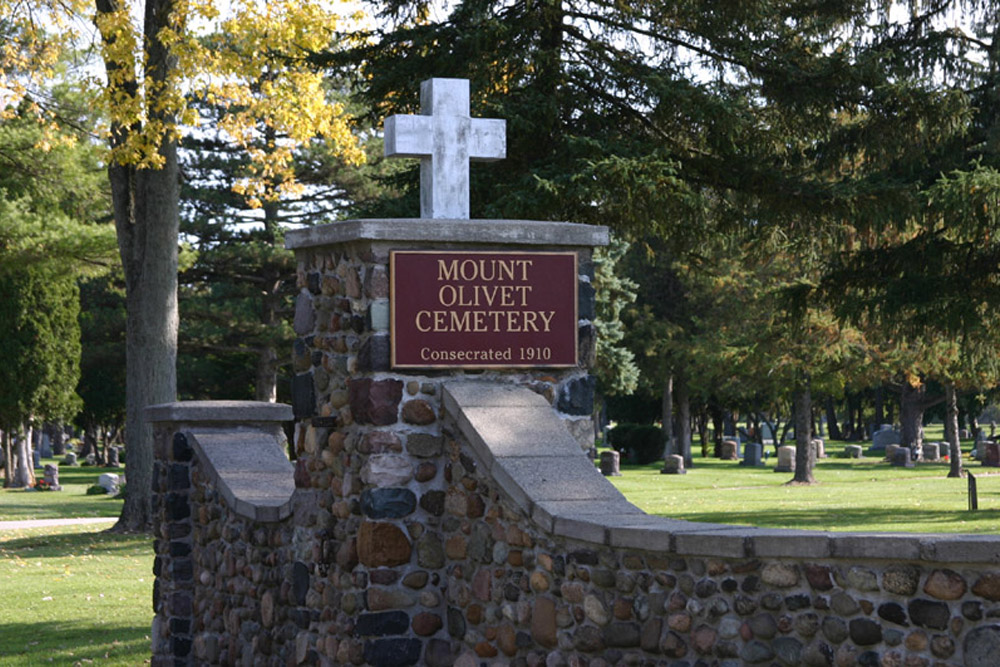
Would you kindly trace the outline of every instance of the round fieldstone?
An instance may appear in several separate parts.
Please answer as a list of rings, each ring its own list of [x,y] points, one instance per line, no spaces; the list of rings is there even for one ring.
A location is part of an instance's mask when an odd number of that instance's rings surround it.
[[[801,641],[793,637],[781,637],[772,642],[772,647],[779,662],[785,665],[793,666],[802,664],[802,654],[804,646]]]
[[[412,547],[404,532],[393,524],[381,522],[363,522],[359,528],[357,540],[357,553],[359,561],[369,567],[392,567],[408,563],[412,552]]]
[[[923,589],[925,593],[940,600],[954,600],[959,599],[964,596],[968,588],[966,582],[962,576],[952,570],[946,569],[935,569],[928,577]]]
[[[694,588],[695,595],[701,598],[708,598],[715,594],[718,590],[718,585],[714,580],[705,578],[699,581],[695,585],[695,590]]]
[[[830,646],[823,642],[813,642],[806,647],[802,653],[802,664],[812,667],[828,667],[834,664],[834,651]]]
[[[774,618],[771,614],[761,613],[750,618],[747,623],[754,636],[761,639],[772,639],[777,633],[777,624]]]
[[[761,598],[761,606],[770,611],[776,611],[782,608],[783,600],[781,595],[775,592],[770,592],[765,594]]]
[[[588,595],[584,598],[583,605],[586,617],[596,624],[602,626],[608,623],[610,619],[608,612],[602,602],[595,595]]]
[[[787,596],[785,599],[785,606],[788,611],[793,612],[808,608],[811,606],[811,600],[809,596],[804,594],[799,594],[797,595]]]
[[[823,636],[829,641],[834,644],[839,644],[845,640],[849,635],[847,624],[842,619],[835,617],[827,617],[822,621],[821,628]]]
[[[985,574],[979,578],[973,586],[972,591],[975,595],[979,596],[991,601],[1000,601],[1000,573],[995,572]]]
[[[292,567],[292,584],[293,598],[296,605],[304,605],[307,593],[308,593],[310,584],[310,575],[308,566],[304,563],[296,561]]]
[[[408,613],[401,611],[386,611],[374,613],[364,613],[357,616],[354,627],[354,635],[359,637],[368,636],[376,636],[397,635],[405,633],[408,629],[410,624],[410,619]]]
[[[764,566],[760,576],[762,581],[767,584],[779,588],[786,588],[794,586],[798,584],[800,576],[798,568],[794,565],[776,562],[772,562]]]
[[[441,516],[445,510],[446,492],[439,490],[434,490],[423,493],[419,501],[420,507],[433,516]]]
[[[870,592],[878,590],[878,581],[875,572],[867,568],[853,567],[848,570],[847,577],[847,582],[849,586],[858,590]]]
[[[417,481],[423,483],[433,480],[437,474],[437,466],[431,462],[421,462],[417,467],[414,477]]]
[[[756,612],[758,608],[758,603],[754,598],[742,595],[737,595],[734,601],[734,609],[740,616],[747,616]]]
[[[640,640],[640,630],[638,624],[631,622],[613,622],[606,626],[603,633],[605,644],[610,647],[627,648],[635,647],[639,646]]]
[[[963,650],[966,667],[992,667],[996,665],[997,657],[1000,653],[1000,625],[989,625],[973,629],[967,633],[963,641]]]
[[[688,650],[687,644],[680,635],[672,631],[668,631],[664,636],[660,644],[660,649],[667,657],[678,658],[682,658],[687,654]]]
[[[911,621],[916,625],[922,627],[940,630],[944,630],[948,627],[948,623],[950,618],[950,611],[948,605],[942,602],[934,601],[923,599],[916,599],[910,601],[908,605],[908,611]]]
[[[555,648],[558,643],[557,634],[556,611],[555,603],[551,598],[540,596],[535,599],[531,617],[531,637],[539,644],[547,648]]]
[[[412,455],[423,458],[429,458],[437,456],[441,454],[443,450],[443,437],[429,434],[417,433],[407,435],[406,445],[407,451]]]
[[[860,646],[869,646],[877,644],[881,642],[883,637],[881,625],[873,620],[868,618],[853,618],[849,624],[849,632],[851,640],[856,644]]]
[[[361,479],[367,484],[379,487],[403,486],[413,478],[413,467],[406,456],[391,454],[376,454],[369,457],[361,471]]]
[[[907,621],[906,612],[900,604],[893,602],[882,603],[878,608],[878,614],[880,618],[890,622],[904,627],[909,625]]]
[[[815,590],[824,591],[832,589],[834,585],[833,578],[832,568],[825,565],[809,564],[802,567],[806,577],[811,588]]]
[[[434,634],[443,627],[443,622],[440,615],[430,612],[425,611],[417,614],[413,617],[411,625],[415,634],[422,636],[430,636]]]
[[[984,615],[982,603],[977,601],[967,601],[962,603],[961,610],[962,616],[968,620],[973,621],[977,621],[982,619]]]
[[[703,624],[698,626],[691,636],[692,644],[695,651],[700,655],[708,655],[712,652],[714,645],[716,647],[717,631],[707,625]]]
[[[658,651],[658,644],[662,629],[662,621],[658,618],[651,618],[642,625],[640,636],[640,647],[645,651],[655,652]]]
[[[865,651],[856,656],[856,664],[860,667],[888,667],[889,663],[883,663],[880,659],[878,652],[874,651]]]
[[[368,433],[363,437],[359,446],[359,451],[364,454],[400,453],[402,450],[402,444],[398,435],[390,431],[373,431]]]
[[[939,658],[949,658],[955,653],[955,643],[952,638],[944,635],[935,635],[931,641],[931,651],[933,655]]]
[[[901,644],[904,638],[904,633],[900,630],[889,628],[887,629],[883,629],[883,641],[889,646],[897,646]]]
[[[882,574],[882,587],[886,592],[907,597],[917,592],[917,586],[920,582],[920,570],[916,566],[910,565],[889,565]]]
[[[847,617],[855,615],[860,610],[860,606],[854,598],[848,594],[842,591],[838,591],[831,596],[830,603],[830,608],[840,616]]]
[[[393,588],[370,587],[365,591],[366,603],[369,611],[380,611],[398,609],[404,609],[413,606],[416,601],[413,595],[404,590]]]
[[[361,494],[360,503],[362,512],[371,519],[400,518],[410,515],[415,509],[417,501],[414,493],[406,488],[391,487],[387,488],[367,489]]]
[[[403,421],[409,424],[421,426],[428,425],[434,423],[437,418],[434,410],[427,401],[420,399],[412,399],[404,404],[402,410],[402,415]]]
[[[798,615],[794,621],[794,629],[800,635],[806,637],[812,637],[819,631],[820,623],[819,616],[815,613],[810,612]]]
[[[426,533],[417,540],[416,548],[417,554],[417,562],[420,567],[432,570],[443,567],[445,560],[445,555],[444,548],[439,538],[434,533]]]
[[[767,662],[773,659],[775,656],[774,650],[767,644],[758,640],[752,640],[746,644],[740,652],[740,656],[745,663],[752,664]]]

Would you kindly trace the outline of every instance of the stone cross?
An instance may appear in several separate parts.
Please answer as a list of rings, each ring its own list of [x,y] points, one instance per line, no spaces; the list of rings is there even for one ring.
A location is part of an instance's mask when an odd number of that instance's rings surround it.
[[[506,127],[503,119],[470,119],[469,80],[434,78],[421,83],[421,115],[395,115],[385,119],[385,157],[412,157],[421,159],[421,182],[420,186],[421,218],[448,219],[469,219],[469,160],[494,161],[506,157]]]

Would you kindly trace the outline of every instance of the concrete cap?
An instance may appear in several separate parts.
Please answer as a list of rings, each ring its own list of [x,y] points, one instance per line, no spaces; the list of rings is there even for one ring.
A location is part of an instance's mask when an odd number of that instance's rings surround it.
[[[608,227],[565,222],[514,220],[398,219],[349,220],[288,231],[285,237],[286,249],[297,249],[332,245],[361,240],[516,245],[533,245],[579,247],[592,247],[609,245]]]
[[[159,404],[146,407],[144,412],[147,421],[152,422],[284,422],[293,420],[293,414],[291,406],[284,404],[255,401],[187,401]]]

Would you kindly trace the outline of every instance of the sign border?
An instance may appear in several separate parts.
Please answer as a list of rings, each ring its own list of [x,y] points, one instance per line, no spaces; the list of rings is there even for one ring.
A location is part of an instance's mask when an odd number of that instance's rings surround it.
[[[440,370],[444,369],[471,370],[504,369],[530,369],[575,368],[579,366],[579,257],[576,251],[484,250],[462,250],[391,250],[389,259],[390,305],[390,369],[425,369]],[[442,254],[496,255],[573,256],[573,320],[574,324],[573,349],[574,363],[570,364],[460,364],[398,364],[396,356],[396,321],[396,255],[440,255]]]

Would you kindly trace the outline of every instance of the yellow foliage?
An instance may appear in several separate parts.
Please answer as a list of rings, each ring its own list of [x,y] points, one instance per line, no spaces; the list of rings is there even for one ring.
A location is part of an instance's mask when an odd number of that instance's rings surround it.
[[[306,59],[310,53],[335,48],[346,27],[362,18],[356,13],[344,16],[331,9],[335,3],[314,0],[276,1],[235,0],[224,5],[218,0],[176,0],[168,4],[169,14],[156,35],[143,35],[140,10],[129,3],[117,3],[112,11],[96,12],[88,0],[0,0],[0,16],[10,17],[0,28],[0,114],[11,116],[34,86],[52,77],[60,54],[88,38],[83,26],[96,25],[107,78],[88,82],[103,92],[102,100],[111,124],[112,161],[141,168],[159,168],[164,162],[159,150],[164,140],[177,140],[183,127],[197,127],[198,116],[188,100],[199,97],[225,109],[219,127],[231,141],[246,150],[253,163],[250,177],[240,184],[240,190],[254,202],[298,191],[293,174],[293,150],[299,145],[316,139],[327,142],[347,163],[358,164],[365,159],[339,105],[328,102],[321,74],[313,70]],[[143,44],[157,38],[168,51],[170,66],[163,72],[150,72]],[[261,136],[273,137],[261,148]]]

